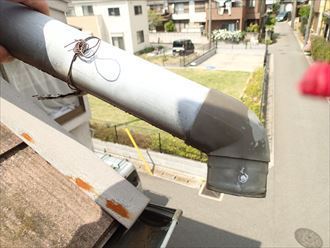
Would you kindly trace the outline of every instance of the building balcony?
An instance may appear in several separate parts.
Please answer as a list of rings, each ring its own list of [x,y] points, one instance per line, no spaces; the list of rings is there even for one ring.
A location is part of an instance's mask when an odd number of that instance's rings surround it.
[[[243,14],[244,8],[242,7],[232,7],[231,10],[231,14],[229,14],[227,9],[225,9],[223,14],[220,14],[220,8],[212,8],[211,13],[211,19],[214,20],[236,20],[241,19],[243,18]],[[206,14],[206,18],[209,19],[209,14],[207,10]]]
[[[189,13],[173,13],[172,15],[172,19],[175,20],[189,20],[190,18],[190,17]]]

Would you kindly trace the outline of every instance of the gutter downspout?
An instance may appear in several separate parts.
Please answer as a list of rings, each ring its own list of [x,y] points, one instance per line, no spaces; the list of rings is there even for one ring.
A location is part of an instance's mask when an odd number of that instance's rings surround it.
[[[105,42],[102,42],[96,55],[86,62],[78,58],[74,63],[72,71],[74,84],[86,92],[106,101],[182,139],[188,144],[208,154],[208,168],[207,187],[218,192],[251,197],[265,197],[266,190],[269,156],[269,148],[265,130],[254,113],[239,101],[229,96],[186,79],[132,55]],[[13,56],[39,69],[65,81],[74,52],[65,46],[75,40],[89,37],[82,32],[22,5],[5,1],[0,1],[0,44],[6,47]]]

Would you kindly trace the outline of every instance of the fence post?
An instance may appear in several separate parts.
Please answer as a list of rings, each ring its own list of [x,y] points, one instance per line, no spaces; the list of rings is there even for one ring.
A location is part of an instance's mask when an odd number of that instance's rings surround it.
[[[162,146],[161,141],[161,137],[160,133],[158,133],[159,145],[159,150],[161,154],[162,152]]]
[[[118,143],[118,136],[117,129],[117,125],[114,126],[115,131],[116,143]]]

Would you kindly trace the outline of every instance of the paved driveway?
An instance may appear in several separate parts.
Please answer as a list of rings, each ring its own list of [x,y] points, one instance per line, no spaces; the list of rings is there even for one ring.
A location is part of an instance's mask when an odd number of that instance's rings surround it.
[[[257,47],[244,49],[246,48],[239,46],[234,46],[228,45],[230,46],[220,46],[217,50],[217,54],[216,54],[198,66],[199,68],[203,68],[219,70],[232,71],[242,71],[251,72],[263,65],[263,62],[265,50],[265,45],[258,45]]]

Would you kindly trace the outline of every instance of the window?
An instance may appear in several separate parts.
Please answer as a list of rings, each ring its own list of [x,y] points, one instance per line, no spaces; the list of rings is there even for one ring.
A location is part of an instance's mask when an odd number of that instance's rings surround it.
[[[226,22],[228,23],[224,23],[221,25],[221,29],[226,29],[228,31],[235,31],[237,30],[237,26],[235,22]]]
[[[141,31],[137,31],[137,43],[140,44],[144,42],[144,33],[142,29]]]
[[[30,99],[32,95],[37,95],[44,96],[50,94],[65,94],[71,91],[63,82],[33,67],[18,60],[14,60],[13,62],[0,65],[0,78],[2,77],[12,85],[23,95]],[[43,101],[35,101],[36,104],[53,119],[60,124],[63,124],[73,119],[86,111],[83,99],[82,97],[73,96],[71,97],[54,99]]]
[[[134,11],[135,15],[139,15],[142,14],[142,6],[140,5],[136,6],[134,6]]]
[[[121,36],[117,37],[112,37],[112,42],[113,46],[115,46],[123,50],[125,50],[124,42],[124,38]]]
[[[176,3],[174,6],[174,12],[175,14],[179,14],[188,13],[189,11],[189,7],[188,3]]]
[[[255,0],[248,0],[248,7],[255,7]]]
[[[150,10],[153,10],[161,13],[163,10],[163,5],[161,4],[154,4],[156,5],[151,5],[149,6]]]
[[[69,7],[65,14],[67,15],[65,16],[71,17],[72,16],[76,16],[75,9],[73,7]]]
[[[118,8],[108,8],[108,15],[111,16],[120,16],[120,9]]]
[[[87,16],[94,15],[93,8],[93,6],[89,5],[84,5],[86,6],[82,6],[83,14],[85,16]]]
[[[195,12],[205,12],[205,1],[195,1]]]

